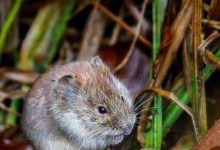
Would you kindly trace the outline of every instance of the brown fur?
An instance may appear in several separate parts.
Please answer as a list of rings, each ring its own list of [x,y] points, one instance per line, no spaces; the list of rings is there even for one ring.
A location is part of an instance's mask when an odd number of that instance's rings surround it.
[[[25,102],[22,118],[22,128],[27,139],[33,144],[36,149],[43,150],[57,150],[102,149],[109,145],[119,144],[125,135],[130,133],[133,127],[136,117],[133,111],[132,99],[128,91],[121,82],[112,75],[107,67],[103,63],[99,57],[95,57],[91,62],[77,62],[59,66],[55,66],[42,76],[36,83],[30,91]],[[101,106],[107,108],[107,113],[102,114],[97,110]]]

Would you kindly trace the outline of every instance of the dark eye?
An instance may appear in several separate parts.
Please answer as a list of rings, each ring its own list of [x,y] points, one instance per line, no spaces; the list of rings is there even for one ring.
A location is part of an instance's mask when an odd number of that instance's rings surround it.
[[[124,98],[125,97],[121,96],[121,99],[124,103]]]
[[[106,114],[107,112],[106,108],[102,106],[99,106],[98,108],[98,112],[101,114]]]

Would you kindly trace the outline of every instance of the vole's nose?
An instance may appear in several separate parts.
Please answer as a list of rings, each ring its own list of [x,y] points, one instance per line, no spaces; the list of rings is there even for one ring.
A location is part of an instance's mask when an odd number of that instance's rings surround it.
[[[133,127],[133,124],[129,123],[127,123],[124,125],[124,129],[125,135],[129,135],[132,131]]]

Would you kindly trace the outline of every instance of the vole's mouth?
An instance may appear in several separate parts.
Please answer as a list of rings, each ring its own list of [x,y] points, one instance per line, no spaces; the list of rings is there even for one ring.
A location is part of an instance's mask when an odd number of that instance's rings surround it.
[[[124,136],[124,134],[117,134],[119,135],[114,135],[110,136],[110,138],[113,144],[117,144],[121,142],[123,140]]]
[[[120,134],[112,136],[112,138],[116,138],[123,137],[125,135],[123,134]]]

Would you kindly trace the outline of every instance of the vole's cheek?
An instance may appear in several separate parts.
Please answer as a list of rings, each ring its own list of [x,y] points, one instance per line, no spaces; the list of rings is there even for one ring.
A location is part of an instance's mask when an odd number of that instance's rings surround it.
[[[102,125],[106,126],[107,125],[111,124],[112,122],[112,118],[108,115],[102,115],[104,116],[99,116],[98,119]]]
[[[101,123],[100,121],[100,126],[104,127],[105,128],[111,128],[111,123],[108,121],[102,121]]]
[[[93,117],[91,117],[90,120],[92,122],[96,122],[97,120],[97,118]]]

